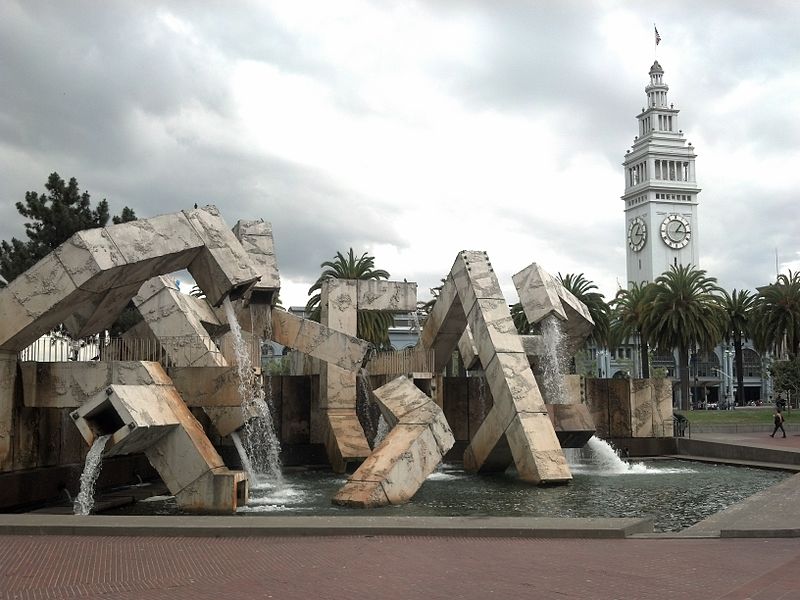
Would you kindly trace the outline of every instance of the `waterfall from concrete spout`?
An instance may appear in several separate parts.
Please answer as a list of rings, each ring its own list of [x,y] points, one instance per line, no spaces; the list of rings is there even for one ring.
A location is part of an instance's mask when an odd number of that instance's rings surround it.
[[[87,454],[84,469],[80,478],[80,490],[73,506],[74,514],[84,516],[89,515],[94,505],[94,492],[95,484],[101,469],[101,465],[102,453],[111,435],[107,434],[96,438]]]
[[[231,438],[233,442],[241,461],[242,467],[247,474],[248,478],[251,482],[257,482],[257,476],[251,464],[248,456],[238,432],[231,433]]]
[[[373,438],[372,449],[376,448],[385,438],[389,434],[389,429],[387,421],[384,418],[382,414],[379,418],[374,439]]]
[[[539,359],[543,377],[544,393],[545,401],[550,404],[566,404],[566,396],[564,388],[564,378],[566,371],[566,358],[564,354],[564,336],[560,321],[556,316],[551,314],[541,322],[541,329],[545,352]]]
[[[622,459],[616,449],[608,442],[593,435],[582,449],[565,449],[571,452],[565,452],[571,469],[575,472],[589,472],[600,475],[611,475],[638,474],[650,472],[652,469],[641,463],[630,463]]]
[[[266,477],[266,483],[279,487],[283,486],[280,458],[280,444],[274,429],[271,409],[265,398],[263,386],[259,384],[254,375],[252,365],[232,303],[226,298],[223,304],[233,337],[239,378],[239,389],[245,425],[242,429],[244,434],[243,445],[253,472]],[[261,482],[251,482],[252,485]]]

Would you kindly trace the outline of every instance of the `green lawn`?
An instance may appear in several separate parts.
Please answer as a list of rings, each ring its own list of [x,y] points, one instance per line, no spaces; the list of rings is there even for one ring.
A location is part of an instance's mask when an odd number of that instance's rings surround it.
[[[691,423],[704,424],[727,424],[760,423],[768,424],[773,422],[773,407],[749,407],[747,408],[739,408],[735,410],[710,410],[676,411],[676,412],[685,416]],[[794,416],[784,412],[784,416],[788,421]]]

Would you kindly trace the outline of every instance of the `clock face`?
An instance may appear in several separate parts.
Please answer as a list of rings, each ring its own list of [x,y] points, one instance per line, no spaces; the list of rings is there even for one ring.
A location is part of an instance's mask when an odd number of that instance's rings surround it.
[[[689,243],[691,236],[691,230],[689,222],[681,216],[676,214],[671,214],[666,217],[662,223],[660,228],[661,236],[665,244],[674,249],[680,249],[684,247]]]
[[[635,252],[640,252],[645,245],[647,237],[647,229],[646,224],[642,218],[636,216],[630,223],[628,230],[628,243],[630,248]]]

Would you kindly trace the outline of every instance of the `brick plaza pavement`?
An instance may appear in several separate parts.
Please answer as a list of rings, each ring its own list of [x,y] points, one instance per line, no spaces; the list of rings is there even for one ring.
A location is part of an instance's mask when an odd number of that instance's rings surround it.
[[[800,599],[800,539],[622,539],[616,540],[423,537],[392,536],[240,538],[44,536],[0,535],[0,598],[39,599],[93,598],[194,600],[232,598],[384,600],[399,599],[611,599]]]

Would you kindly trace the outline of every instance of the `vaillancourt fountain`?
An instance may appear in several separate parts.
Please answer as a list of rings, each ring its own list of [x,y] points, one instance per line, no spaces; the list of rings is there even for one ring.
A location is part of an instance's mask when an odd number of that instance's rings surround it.
[[[411,352],[376,352],[355,334],[359,310],[417,314],[416,283],[330,279],[321,286],[321,323],[308,320],[274,306],[280,283],[270,224],[263,221],[239,221],[231,231],[213,206],[80,232],[0,292],[0,472],[11,473],[77,464],[90,446],[74,512],[84,515],[91,513],[91,490],[102,458],[115,483],[124,483],[143,469],[143,455],[166,486],[178,511],[197,513],[257,512],[290,509],[297,478],[288,484],[281,465],[281,454],[294,463],[326,461],[334,475],[318,486],[328,497],[314,511],[348,511],[393,505],[405,515],[427,505],[425,489],[446,481],[479,512],[488,508],[462,487],[472,482],[491,497],[488,485],[499,484],[498,493],[551,505],[548,494],[567,500],[571,492],[533,491],[543,484],[566,484],[565,490],[583,486],[572,481],[574,473],[656,474],[658,468],[626,464],[595,432],[618,438],[621,426],[629,438],[671,436],[671,389],[663,381],[645,380],[606,390],[565,371],[567,359],[583,345],[593,326],[587,308],[535,262],[512,277],[526,316],[542,333],[518,336],[494,269],[484,251],[459,251]],[[75,341],[90,338],[97,348],[96,360],[54,361],[37,340],[62,323]],[[263,378],[261,349],[272,341],[307,358],[293,374]],[[32,441],[46,438],[54,416],[69,417],[58,425],[59,437],[68,441],[60,457],[49,456]],[[142,318],[119,339],[106,338],[108,327],[131,305]],[[45,477],[36,494],[14,498],[17,505],[40,502],[58,494],[56,481]],[[183,295],[169,274],[187,268],[204,296]],[[471,376],[458,381],[442,376],[456,351]],[[63,486],[78,492],[76,469]],[[448,494],[446,487],[435,491],[435,504]]]

